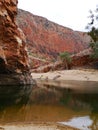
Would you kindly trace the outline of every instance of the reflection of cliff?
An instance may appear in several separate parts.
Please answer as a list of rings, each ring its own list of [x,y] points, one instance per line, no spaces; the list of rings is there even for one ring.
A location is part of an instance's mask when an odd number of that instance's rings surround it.
[[[25,49],[25,38],[21,30],[17,27],[15,19],[16,18],[17,10],[17,0],[5,0],[1,0],[0,3],[0,74],[5,75],[5,76],[1,76],[0,77],[0,84],[27,84],[31,82],[31,78],[29,74],[28,60],[27,53]],[[8,76],[6,77],[6,74]],[[9,74],[9,77],[8,75],[7,74]],[[4,79],[2,78],[4,77]]]
[[[72,94],[72,100],[76,101],[75,102],[74,106],[75,104],[77,107],[80,106],[81,111],[84,106],[85,110],[87,108],[91,109],[91,112],[92,114],[96,112],[98,113],[98,105],[97,100],[98,102],[98,98],[97,94],[89,94],[85,93],[87,94],[83,93],[85,94]]]
[[[70,107],[74,110],[79,112],[80,111],[85,110],[83,111],[88,111],[89,114],[87,115],[89,116],[91,121],[93,122],[89,125],[88,130],[97,130],[98,128],[98,102],[97,104],[98,100],[98,95],[96,94],[79,94],[81,93],[77,94],[79,93],[75,94],[67,94],[67,96],[65,92],[64,94],[64,98],[63,96],[62,100],[63,98],[62,103]],[[86,120],[87,123],[89,120]],[[67,123],[64,124],[67,125]],[[84,127],[84,124],[83,125]]]
[[[19,26],[23,31],[25,33],[27,40],[27,45],[29,52],[29,56],[31,60],[31,66],[33,63],[33,67],[38,65],[39,64],[44,65],[42,64],[47,64],[47,62],[49,62],[57,60],[58,54],[61,52],[67,51],[73,54],[81,51],[87,48],[88,48],[88,44],[90,40],[90,38],[86,33],[78,32],[74,31],[70,29],[59,25],[50,21],[45,18],[38,16],[32,14],[28,12],[22,10],[18,10],[17,22]]]
[[[43,87],[39,86],[37,87],[33,87],[32,92],[30,96],[30,100],[26,100],[25,105],[18,105],[20,106],[13,105],[9,107],[4,107],[6,108],[0,107],[1,108],[0,111],[0,121],[10,123],[18,121],[21,122],[25,123],[32,122],[32,121],[36,123],[41,122],[63,122],[76,121],[72,123],[75,125],[72,127],[76,127],[78,126],[83,127],[80,129],[84,128],[84,130],[88,130],[84,127],[87,127],[88,129],[89,130],[98,130],[98,112],[93,111],[97,105],[98,99],[98,98],[97,94],[83,94],[73,93],[68,89],[58,88],[42,86]],[[96,109],[98,110],[98,106]],[[63,128],[64,130],[64,125]]]
[[[96,111],[98,115],[98,105],[97,100],[98,102],[98,98],[97,94],[87,93],[88,92],[81,93],[80,91],[75,92],[74,90],[65,88],[58,88],[53,86],[53,87],[45,85],[40,85],[43,87],[39,87],[33,88],[32,95],[31,93],[30,99],[31,105],[33,101],[33,103],[42,104],[57,104],[67,106],[68,108],[73,110],[74,111],[88,111],[88,114],[90,111],[90,115],[92,112],[92,116]]]

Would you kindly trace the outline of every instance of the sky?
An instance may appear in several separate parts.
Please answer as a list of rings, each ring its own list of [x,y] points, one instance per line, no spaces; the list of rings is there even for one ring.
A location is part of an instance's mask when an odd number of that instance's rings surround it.
[[[96,5],[98,5],[98,0],[18,0],[18,8],[28,11],[34,14],[34,15],[38,15],[47,18],[49,20],[64,26],[67,27],[68,27],[74,30],[81,31],[86,31],[85,28],[87,24],[90,20],[88,17],[89,15],[89,9],[94,10],[96,9]]]

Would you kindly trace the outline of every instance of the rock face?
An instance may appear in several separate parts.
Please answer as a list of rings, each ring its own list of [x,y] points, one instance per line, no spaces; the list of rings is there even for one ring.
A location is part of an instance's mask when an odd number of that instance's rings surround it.
[[[59,25],[50,21],[45,18],[31,14],[31,13],[22,10],[18,10],[17,21],[18,24],[21,29],[22,29],[26,36],[27,42],[28,52],[29,50],[29,56],[31,60],[31,68],[37,67],[41,65],[46,64],[49,62],[54,61],[56,61],[60,52],[68,51],[69,52],[73,54],[77,53],[83,50],[88,48],[88,43],[90,42],[91,38],[85,33],[74,31],[73,30]]]
[[[28,58],[25,46],[26,41],[24,36],[22,32],[18,27],[16,23],[17,7],[18,0],[0,0],[0,85],[13,84],[31,84],[32,80],[30,75],[28,63]]]

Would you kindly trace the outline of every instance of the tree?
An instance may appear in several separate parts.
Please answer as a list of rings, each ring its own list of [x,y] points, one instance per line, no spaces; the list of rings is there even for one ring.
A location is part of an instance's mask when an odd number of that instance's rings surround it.
[[[90,30],[88,33],[93,39],[95,43],[97,39],[98,41],[98,6],[97,4],[96,9],[95,11],[90,10],[89,12],[90,14],[88,18],[90,18],[90,21],[86,27],[86,28]]]
[[[93,49],[93,53],[91,54],[91,58],[96,59],[98,59],[98,41],[95,42],[93,43],[94,42],[90,43],[90,47]]]
[[[69,53],[65,51],[65,52],[60,53],[59,55],[64,64],[64,67],[66,67],[66,69],[70,69],[70,65],[72,60],[70,54],[71,53]]]
[[[90,16],[89,17],[91,21],[90,24],[89,22],[86,28],[90,30],[88,33],[92,38],[93,40],[94,41],[90,43],[90,47],[92,48],[93,52],[91,56],[92,58],[97,59],[98,59],[98,6],[96,6],[96,10],[94,11],[90,10]]]

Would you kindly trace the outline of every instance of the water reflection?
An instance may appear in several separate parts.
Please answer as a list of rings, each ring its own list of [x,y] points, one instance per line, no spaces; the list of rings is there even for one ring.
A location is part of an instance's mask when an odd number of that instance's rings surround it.
[[[5,85],[1,86],[0,84],[0,108],[2,108],[2,106],[12,105],[13,104],[17,104],[21,102],[26,103],[27,100],[29,100],[29,96],[32,91],[32,88],[36,86],[32,85],[16,85],[18,86],[12,85],[7,85],[9,86]]]
[[[23,102],[18,104],[17,101],[15,105],[11,105],[13,104],[5,106],[0,105],[0,124],[15,123],[37,123],[48,122],[52,123],[63,122],[63,124],[71,126],[73,124],[75,124],[76,125],[72,127],[74,127],[79,128],[81,125],[81,129],[83,130],[82,127],[87,129],[88,130],[97,130],[98,128],[98,98],[97,94],[90,94],[74,93],[70,90],[64,89],[58,89],[50,87],[48,88],[44,86],[38,86],[36,87],[32,87],[32,93],[29,93],[28,100],[24,98],[24,104]],[[80,121],[81,123],[79,127],[78,127],[79,123]]]
[[[93,122],[90,118],[89,116],[85,116],[83,117],[79,117],[73,118],[70,120],[66,122],[60,122],[61,124],[74,127],[79,129],[82,130],[91,130],[90,126],[91,127],[93,123]]]

